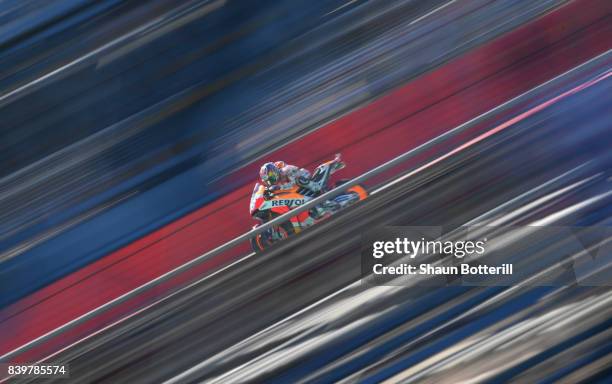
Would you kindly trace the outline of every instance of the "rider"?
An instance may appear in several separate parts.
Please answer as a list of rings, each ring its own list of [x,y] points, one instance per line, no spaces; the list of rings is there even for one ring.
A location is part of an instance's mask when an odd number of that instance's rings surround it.
[[[306,190],[302,192],[305,195],[315,195],[321,191],[320,185],[312,181],[310,172],[303,168],[287,164],[282,161],[264,163],[260,170],[260,177],[266,188],[264,195],[265,200],[273,197],[275,192],[281,190],[289,189],[296,185]],[[321,217],[328,211],[337,209],[339,204],[332,199],[310,210],[310,218],[315,219]],[[339,161],[339,154],[337,158]]]
[[[278,190],[290,189],[296,185],[309,191],[314,194],[320,192],[320,186],[312,181],[310,173],[308,170],[292,165],[287,164],[282,161],[264,163],[260,170],[260,177],[263,183],[271,193]]]

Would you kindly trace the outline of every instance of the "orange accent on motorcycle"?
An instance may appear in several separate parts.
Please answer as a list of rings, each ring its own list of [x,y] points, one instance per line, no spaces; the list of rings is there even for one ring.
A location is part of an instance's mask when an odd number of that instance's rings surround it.
[[[361,200],[365,200],[368,196],[368,194],[367,192],[364,188],[359,185],[355,185],[347,190],[349,192],[353,192],[358,194],[360,202]]]

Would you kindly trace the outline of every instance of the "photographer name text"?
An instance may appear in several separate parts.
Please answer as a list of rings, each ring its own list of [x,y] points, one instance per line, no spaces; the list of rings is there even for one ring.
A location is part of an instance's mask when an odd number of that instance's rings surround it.
[[[454,266],[438,266],[427,263],[418,265],[408,264],[402,264],[387,266],[380,264],[374,264],[373,269],[374,275],[512,275],[513,271],[513,265],[509,263],[496,266],[480,265],[472,265],[464,263]]]

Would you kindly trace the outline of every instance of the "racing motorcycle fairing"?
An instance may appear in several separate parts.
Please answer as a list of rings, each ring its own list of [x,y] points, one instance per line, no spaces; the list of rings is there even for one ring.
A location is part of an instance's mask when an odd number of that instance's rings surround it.
[[[264,195],[266,191],[266,187],[257,183],[251,197],[250,210],[250,214],[253,215],[258,211],[270,210],[279,213],[284,213],[291,209],[301,206],[313,198],[299,193],[300,188],[296,186],[292,188],[283,190],[272,191],[273,197],[265,200]]]
[[[301,206],[313,198],[299,193],[299,187],[293,187],[289,189],[275,191],[272,198],[265,199],[264,194],[266,190],[264,186],[257,184],[251,197],[250,214],[264,223],[275,217],[288,212],[292,209]],[[307,211],[291,217],[289,220],[293,227],[293,232],[299,233],[304,226],[308,226],[310,216]]]

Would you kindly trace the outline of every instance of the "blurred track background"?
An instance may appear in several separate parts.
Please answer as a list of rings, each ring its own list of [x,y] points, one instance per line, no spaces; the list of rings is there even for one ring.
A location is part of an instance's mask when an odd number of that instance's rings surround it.
[[[0,353],[4,355],[248,231],[253,224],[246,206],[261,163],[279,159],[311,169],[340,151],[348,165],[339,177],[352,178],[473,120],[468,130],[365,182],[373,198],[259,256],[252,255],[247,243],[209,258],[194,268],[9,358],[13,361],[32,362],[47,359],[70,362],[74,382],[381,382],[543,381],[604,382],[610,377],[612,339],[608,330],[612,311],[610,287],[537,287],[528,283],[510,287],[369,287],[360,285],[359,238],[366,228],[384,225],[441,225],[452,228],[467,224],[528,225],[610,225],[612,145],[610,78],[612,36],[611,3],[603,0],[543,1],[478,0],[430,1],[391,0],[355,1],[172,1],[0,0]],[[537,280],[547,266],[528,258],[522,261]]]

